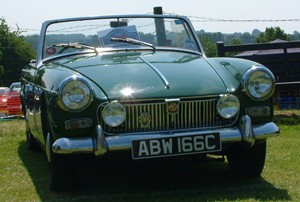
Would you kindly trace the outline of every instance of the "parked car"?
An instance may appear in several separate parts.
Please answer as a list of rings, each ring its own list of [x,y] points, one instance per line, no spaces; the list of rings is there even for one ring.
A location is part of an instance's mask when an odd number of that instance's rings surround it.
[[[263,170],[265,159],[267,138],[276,136],[280,130],[273,122],[273,108],[274,76],[266,67],[253,61],[231,58],[210,58],[206,57],[195,30],[187,17],[157,13],[153,15],[124,15],[72,18],[46,21],[42,26],[37,51],[37,59],[23,69],[21,79],[21,92],[26,120],[26,132],[29,148],[35,149],[40,146],[45,150],[50,166],[50,189],[57,190],[67,188],[72,180],[73,165],[76,154],[83,154],[109,158],[113,155],[117,156],[123,151],[130,151],[133,160],[192,155],[206,156],[206,154],[227,156],[228,164],[234,174],[250,177],[259,176]]]
[[[15,115],[19,116],[23,115],[21,101],[20,96],[21,86],[21,82],[15,82],[10,85],[10,91],[9,96],[7,99],[7,107],[8,115]]]
[[[7,107],[7,100],[9,96],[10,92],[10,89],[7,87],[0,87],[0,117],[7,116],[8,112]]]

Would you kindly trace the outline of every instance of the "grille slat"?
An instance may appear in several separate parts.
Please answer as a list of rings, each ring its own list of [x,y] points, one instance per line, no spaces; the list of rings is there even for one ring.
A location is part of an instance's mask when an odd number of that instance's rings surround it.
[[[101,125],[104,131],[108,133],[122,133],[145,132],[151,132],[173,130],[206,128],[210,128],[226,126],[232,125],[235,121],[237,117],[230,119],[225,119],[218,115],[216,106],[217,104],[218,98],[214,98],[210,99],[205,99],[189,100],[179,101],[177,107],[177,112],[169,112],[168,106],[168,102],[142,103],[121,103],[125,106],[127,115],[125,123],[117,128],[112,128],[106,125],[101,118]],[[102,117],[101,112],[105,106],[101,106],[99,112],[99,117]]]

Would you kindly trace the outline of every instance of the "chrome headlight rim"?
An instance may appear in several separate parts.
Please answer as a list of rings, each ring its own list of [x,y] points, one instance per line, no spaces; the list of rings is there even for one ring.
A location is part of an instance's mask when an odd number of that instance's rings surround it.
[[[226,119],[230,119],[235,117],[238,116],[238,115],[240,111],[240,103],[238,97],[234,96],[236,95],[228,94],[224,94],[220,95],[220,98],[217,103],[217,108],[218,114],[222,117]],[[229,108],[224,108],[225,103],[228,103],[229,101],[231,102],[231,106],[227,107]],[[235,105],[232,105],[233,104]]]
[[[255,65],[248,70],[247,70],[242,79],[242,83],[244,88],[244,90],[246,93],[252,100],[257,101],[264,101],[270,98],[273,94],[275,90],[275,78],[272,72],[267,68],[263,66]],[[270,79],[270,86],[268,91],[266,94],[266,95],[259,97],[258,96],[251,93],[250,83],[252,82],[249,80],[254,73],[258,73],[256,72],[262,72],[266,74]]]
[[[116,101],[114,101],[109,103],[103,108],[102,113],[102,118],[105,123],[106,124],[111,127],[117,127],[121,125],[125,122],[126,118],[126,109],[124,105]],[[112,110],[120,110],[118,114],[116,116],[116,111],[112,112]],[[110,108],[112,109],[109,109]]]
[[[57,89],[59,101],[59,106],[66,111],[75,112],[80,112],[84,110],[89,107],[94,97],[93,89],[90,83],[84,78],[80,76],[76,75],[71,75],[73,76],[70,76],[61,81],[59,85],[58,84],[58,89]],[[76,102],[69,97],[69,102],[70,100],[71,105],[66,103],[66,99],[64,90],[67,85],[71,83],[72,82],[79,82],[83,84],[85,86],[85,90],[80,89],[84,92],[84,91],[88,91],[84,93],[83,98],[81,101],[77,102]],[[80,102],[82,101],[83,100],[84,100],[84,104],[82,105],[79,104],[83,102]]]

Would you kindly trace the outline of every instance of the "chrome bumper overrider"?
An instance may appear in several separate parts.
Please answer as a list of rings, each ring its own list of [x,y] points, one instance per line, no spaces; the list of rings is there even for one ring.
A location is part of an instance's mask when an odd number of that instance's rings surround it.
[[[251,146],[255,143],[255,140],[264,139],[271,137],[277,136],[279,133],[279,129],[275,123],[271,122],[259,125],[252,126],[251,119],[249,116],[245,115],[240,120],[238,127],[227,128],[223,128],[207,130],[202,130],[186,132],[181,132],[169,134],[164,134],[156,133],[137,135],[125,134],[113,136],[109,136],[105,137],[101,127],[98,125],[96,132],[96,137],[78,138],[60,138],[56,140],[52,146],[53,152],[59,154],[87,153],[93,153],[97,156],[103,155],[109,151],[131,150],[132,140],[145,139],[152,139],[164,137],[184,136],[188,136],[197,134],[220,133],[220,138],[222,143],[241,142],[245,142]]]

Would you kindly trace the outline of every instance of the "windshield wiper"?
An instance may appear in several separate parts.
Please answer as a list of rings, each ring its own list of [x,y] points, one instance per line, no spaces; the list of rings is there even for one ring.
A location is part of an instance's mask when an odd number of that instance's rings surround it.
[[[95,51],[96,53],[96,47],[90,46],[85,44],[79,43],[60,43],[58,44],[54,44],[53,47],[63,47],[63,49],[58,52],[61,53],[67,49],[69,48],[82,49],[90,49]]]
[[[156,47],[152,44],[142,41],[131,38],[117,38],[113,37],[112,39],[111,37],[111,41],[119,42],[130,43],[130,44],[143,45],[148,46],[152,48],[154,52],[156,51]]]

